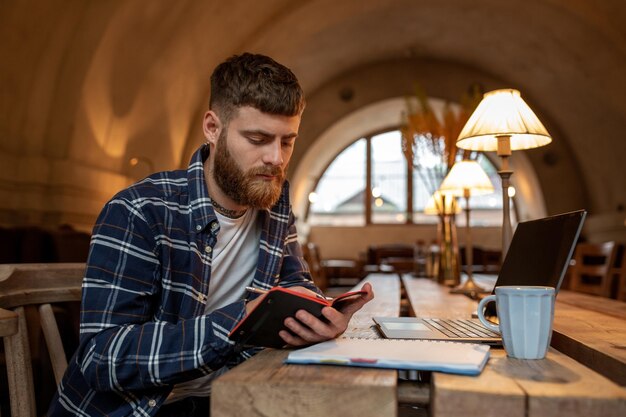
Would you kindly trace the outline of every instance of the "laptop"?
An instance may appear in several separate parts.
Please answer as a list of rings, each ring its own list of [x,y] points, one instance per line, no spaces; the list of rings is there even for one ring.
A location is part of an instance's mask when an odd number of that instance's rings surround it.
[[[557,294],[577,242],[587,211],[580,210],[548,217],[519,223],[516,229],[496,282],[494,286],[517,285],[554,287]],[[387,338],[398,339],[416,339],[462,341],[478,343],[501,344],[500,335],[487,329],[476,319],[453,319],[402,317],[374,317],[373,319],[381,333]],[[495,302],[487,305],[494,306]]]

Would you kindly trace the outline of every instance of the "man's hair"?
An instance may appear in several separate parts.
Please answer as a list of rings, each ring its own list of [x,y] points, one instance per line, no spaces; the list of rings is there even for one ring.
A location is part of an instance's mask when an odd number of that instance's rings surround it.
[[[258,54],[245,53],[233,56],[217,66],[211,77],[211,89],[210,108],[216,112],[224,124],[228,123],[237,109],[244,106],[251,106],[265,113],[288,116],[300,115],[305,105],[304,93],[295,76],[288,68],[278,63],[269,57]]]

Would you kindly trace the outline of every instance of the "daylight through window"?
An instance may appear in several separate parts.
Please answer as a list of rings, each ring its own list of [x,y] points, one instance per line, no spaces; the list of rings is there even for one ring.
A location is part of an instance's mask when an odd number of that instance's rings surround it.
[[[310,225],[360,226],[368,224],[436,223],[438,219],[435,215],[424,214],[424,209],[430,196],[432,187],[424,171],[430,167],[434,169],[439,157],[426,148],[417,150],[420,163],[419,170],[408,163],[402,148],[401,132],[396,129],[358,139],[338,154],[321,176],[314,191],[309,196],[309,207],[307,220]],[[470,201],[472,212],[471,221],[473,226],[500,226],[502,221],[502,202],[500,180],[495,167],[485,155],[478,153],[475,157],[487,174],[494,185],[495,190],[493,194],[472,197]],[[464,216],[460,214],[457,218],[457,225],[464,226]],[[458,199],[462,208],[466,205],[463,199]],[[515,211],[512,205],[512,215],[515,222]],[[370,211],[366,210],[366,204],[370,204]]]

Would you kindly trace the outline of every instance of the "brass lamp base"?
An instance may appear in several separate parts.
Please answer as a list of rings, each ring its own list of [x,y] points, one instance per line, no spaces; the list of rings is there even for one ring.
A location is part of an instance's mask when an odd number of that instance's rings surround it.
[[[464,283],[457,286],[451,289],[449,293],[460,294],[466,294],[470,295],[475,294],[486,293],[491,292],[479,286],[475,283],[470,275]]]

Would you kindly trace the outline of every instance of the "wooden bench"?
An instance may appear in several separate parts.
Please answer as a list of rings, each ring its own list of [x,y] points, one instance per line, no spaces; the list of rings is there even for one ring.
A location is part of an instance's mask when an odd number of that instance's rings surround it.
[[[35,391],[31,361],[31,354],[28,325],[36,324],[27,321],[26,310],[35,306],[52,366],[56,383],[58,384],[67,366],[66,356],[53,309],[53,303],[80,301],[82,280],[85,268],[84,263],[74,263],[70,264],[8,264],[0,265],[0,331],[4,344],[12,417],[33,417],[46,411],[35,409]]]

